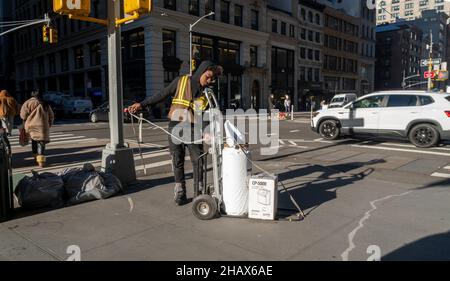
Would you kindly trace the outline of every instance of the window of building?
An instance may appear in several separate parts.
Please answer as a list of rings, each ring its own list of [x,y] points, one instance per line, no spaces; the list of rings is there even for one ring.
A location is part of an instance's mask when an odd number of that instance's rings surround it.
[[[94,41],[89,44],[90,58],[90,65],[92,66],[96,66],[101,64],[101,46],[100,41]]]
[[[38,74],[42,76],[43,75],[45,75],[45,70],[44,57],[40,57],[37,59],[38,67]]]
[[[222,0],[221,0],[220,4],[221,14],[221,21],[224,23],[229,23],[230,13],[230,2]]]
[[[188,10],[189,14],[197,16],[199,16],[199,0],[189,0]]]
[[[279,32],[283,35],[286,35],[286,23],[285,22],[281,22],[281,32]]]
[[[205,14],[209,14],[211,12],[215,12],[215,0],[205,0]],[[215,17],[215,14],[211,15],[213,16],[208,17],[209,19],[213,19],[214,21]]]
[[[174,10],[176,10],[176,0],[164,0],[164,8]]]
[[[122,56],[125,61],[132,60],[143,60],[145,55],[145,49],[144,32],[143,28],[137,29],[122,33],[122,41],[123,49]]]
[[[56,63],[55,54],[53,53],[48,56],[49,62],[49,73],[54,74],[52,73],[56,73]]]
[[[219,56],[219,63],[222,64],[240,64],[240,47],[239,43],[233,42],[232,41],[218,40]]]
[[[258,51],[257,46],[250,46],[250,66],[255,67],[257,67],[258,64],[257,59],[257,55]]]
[[[84,57],[83,46],[81,45],[79,46],[78,46],[73,49],[74,53],[74,64],[76,69],[79,69],[84,67]]]
[[[251,13],[251,29],[255,30],[259,30],[259,14],[257,10],[253,10],[252,8]]]
[[[60,52],[61,67],[61,71],[67,71],[69,68],[68,51],[66,50],[64,50]]]
[[[277,33],[278,31],[278,23],[276,19],[272,19],[272,32]]]
[[[243,22],[243,6],[235,4],[234,15],[234,24],[237,26],[241,26],[242,28]]]
[[[163,29],[162,34],[163,32],[163,57],[176,57],[176,32],[174,31]]]

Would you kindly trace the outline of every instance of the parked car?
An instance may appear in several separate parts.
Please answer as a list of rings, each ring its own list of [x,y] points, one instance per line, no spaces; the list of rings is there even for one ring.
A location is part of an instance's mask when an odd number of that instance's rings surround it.
[[[357,99],[357,95],[353,93],[347,93],[343,94],[338,94],[333,97],[328,106],[328,108],[334,108],[341,107]]]
[[[97,108],[91,111],[90,114],[90,121],[94,123],[101,121],[109,121],[109,102],[105,102]],[[131,122],[131,117],[129,113],[128,112],[127,108],[134,103],[134,101],[128,100],[124,100],[123,105],[123,110],[124,122]],[[151,114],[150,115],[149,111],[145,110],[143,113],[143,117],[147,119],[149,118]]]
[[[341,108],[330,108],[314,112],[311,122],[311,128],[325,139],[333,140],[343,135],[355,135],[364,134],[390,136],[398,136],[409,139],[411,143],[418,147],[424,148],[436,146],[440,140],[450,140],[450,94],[444,93],[435,93],[420,91],[386,91],[382,92],[376,92],[362,97]]]
[[[68,116],[76,115],[89,114],[92,110],[93,107],[92,102],[90,99],[75,98],[69,98],[71,99],[66,99],[63,101],[64,111],[65,115]]]

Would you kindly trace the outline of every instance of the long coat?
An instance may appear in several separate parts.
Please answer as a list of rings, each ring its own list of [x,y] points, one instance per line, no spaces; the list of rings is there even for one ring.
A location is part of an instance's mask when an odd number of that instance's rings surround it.
[[[31,139],[37,141],[50,142],[50,128],[53,124],[54,118],[54,113],[49,105],[46,111],[43,105],[35,98],[31,98],[23,104],[20,113],[20,117],[24,120],[26,132],[30,135]]]

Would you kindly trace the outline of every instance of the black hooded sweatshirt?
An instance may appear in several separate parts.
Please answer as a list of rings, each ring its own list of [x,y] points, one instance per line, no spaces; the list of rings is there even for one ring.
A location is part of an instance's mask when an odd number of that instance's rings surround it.
[[[173,80],[170,84],[159,93],[155,95],[146,98],[140,103],[143,108],[147,106],[156,104],[164,100],[170,96],[174,97],[176,95],[178,82],[181,76],[179,76]],[[200,86],[200,78],[203,73],[206,72],[207,68],[214,65],[214,63],[210,61],[203,61],[199,66],[190,79],[191,85],[191,90],[193,98],[197,98],[201,96],[202,92],[205,87]]]

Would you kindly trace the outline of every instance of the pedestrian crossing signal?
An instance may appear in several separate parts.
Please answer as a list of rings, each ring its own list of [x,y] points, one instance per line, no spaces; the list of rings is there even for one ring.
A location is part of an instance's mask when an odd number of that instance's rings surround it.
[[[49,43],[50,41],[50,27],[46,25],[44,25],[43,28],[43,42],[45,43]]]
[[[78,16],[88,16],[90,13],[90,5],[91,0],[53,0],[53,10],[55,13],[62,14],[66,14],[64,15],[70,14]]]
[[[153,1],[151,0],[124,0],[124,10],[125,14],[132,14],[135,12],[142,14],[150,13],[152,11],[153,5]]]

